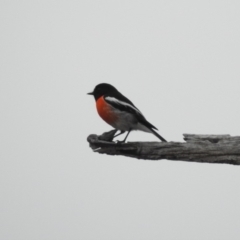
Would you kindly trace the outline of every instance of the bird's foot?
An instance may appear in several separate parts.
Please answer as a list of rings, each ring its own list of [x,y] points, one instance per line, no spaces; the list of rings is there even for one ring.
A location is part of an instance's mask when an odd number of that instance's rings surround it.
[[[116,144],[122,144],[126,142],[123,140],[122,141],[118,140],[117,139]]]
[[[104,141],[112,142],[115,134],[117,131],[115,128],[114,130],[112,130],[108,132],[103,133],[102,135],[98,136],[98,139]]]

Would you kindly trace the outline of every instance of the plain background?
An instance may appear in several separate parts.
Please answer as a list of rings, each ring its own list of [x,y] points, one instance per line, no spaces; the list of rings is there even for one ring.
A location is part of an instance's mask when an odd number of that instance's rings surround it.
[[[159,130],[160,134],[169,141],[182,141],[182,133],[240,135],[239,93],[240,89],[240,1],[203,0],[191,1],[83,1],[9,1],[1,0],[0,5],[0,26],[1,30],[0,47],[0,142],[0,240],[71,239],[191,239],[238,240],[240,235],[240,168],[236,166],[215,164],[203,164],[167,161],[146,161],[117,156],[98,155],[90,149],[86,140],[87,136],[92,133],[100,134],[111,129],[97,114],[94,99],[85,93],[92,91],[96,84],[103,82],[111,83],[130,99]],[[159,141],[153,135],[141,132],[130,133],[129,141]]]

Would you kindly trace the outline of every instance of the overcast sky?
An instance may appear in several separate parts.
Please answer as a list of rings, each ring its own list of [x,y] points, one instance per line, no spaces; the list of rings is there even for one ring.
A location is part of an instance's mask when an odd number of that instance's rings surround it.
[[[197,240],[207,239],[220,240],[238,240],[240,235],[240,170],[238,166],[167,161],[147,161],[117,156],[102,155],[92,152],[86,140],[87,136],[92,133],[100,134],[112,129],[97,115],[94,98],[85,94],[92,91],[95,85],[102,82],[113,84],[137,106],[149,121],[159,129],[159,133],[169,141],[182,141],[182,133],[209,134],[229,134],[240,137],[240,27],[240,2],[236,0],[159,1],[93,1],[89,0],[67,1],[2,1],[0,3],[0,65],[0,147],[0,240],[80,240],[132,239]],[[142,132],[132,132],[127,141],[159,141],[155,136]]]

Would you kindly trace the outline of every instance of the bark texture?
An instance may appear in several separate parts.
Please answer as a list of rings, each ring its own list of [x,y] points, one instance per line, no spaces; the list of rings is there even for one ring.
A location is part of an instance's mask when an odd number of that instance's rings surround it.
[[[119,155],[147,160],[159,160],[164,159],[178,161],[200,162],[213,163],[220,163],[240,165],[240,137],[232,137],[229,135],[205,135],[187,134],[183,134],[185,142],[136,142],[118,143],[112,142],[113,137],[117,130],[113,130],[98,136],[94,134],[88,136],[87,140],[90,144],[90,146],[94,151],[102,154],[115,155]]]

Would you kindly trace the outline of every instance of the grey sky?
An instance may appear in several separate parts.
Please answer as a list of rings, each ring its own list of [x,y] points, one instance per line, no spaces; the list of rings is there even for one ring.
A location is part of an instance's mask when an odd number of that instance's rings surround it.
[[[147,161],[96,154],[89,147],[86,138],[90,133],[100,133],[112,129],[97,116],[94,99],[86,94],[101,82],[111,83],[132,100],[151,123],[158,127],[160,134],[169,141],[182,141],[182,133],[240,135],[239,93],[240,89],[240,29],[240,1],[234,1],[97,1],[0,1],[1,30],[0,47],[0,112],[0,165],[0,240],[77,239],[171,239],[195,239],[238,240],[240,233],[240,168],[235,166],[203,164],[165,161]],[[158,141],[155,136],[142,132],[130,133],[128,141]]]

